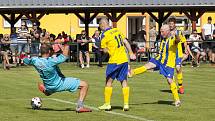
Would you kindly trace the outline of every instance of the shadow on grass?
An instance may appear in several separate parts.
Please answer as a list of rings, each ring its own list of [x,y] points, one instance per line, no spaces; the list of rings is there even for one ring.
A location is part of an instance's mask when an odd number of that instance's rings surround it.
[[[121,106],[111,106],[112,110],[123,110],[123,107]]]
[[[168,105],[172,105],[173,101],[168,101],[160,100],[156,102],[142,103],[134,103],[129,105],[139,105],[152,104],[159,104]]]
[[[161,92],[172,93],[171,90],[160,90]]]
[[[49,111],[74,111],[75,112],[77,110],[69,108],[64,109],[60,109],[46,108],[42,108],[38,110]],[[31,108],[26,108],[29,109],[34,110]]]

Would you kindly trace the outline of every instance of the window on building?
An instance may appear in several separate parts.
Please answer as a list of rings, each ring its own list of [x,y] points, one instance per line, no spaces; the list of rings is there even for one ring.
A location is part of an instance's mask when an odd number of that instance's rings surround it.
[[[32,22],[28,19],[26,18],[22,18],[21,21],[25,21],[27,25],[27,27],[32,27]]]
[[[95,18],[90,22],[89,27],[99,27],[99,21],[102,19],[100,18],[104,18],[100,16],[99,18],[99,16]],[[85,25],[79,18],[79,26],[81,27],[85,27]],[[112,25],[112,24],[111,20],[108,19],[110,24],[111,27]]]
[[[25,21],[28,27],[32,27],[32,22],[28,19],[26,17],[22,17],[24,18],[19,19],[14,26],[15,27],[20,28],[18,27],[22,27],[21,26],[22,21]],[[10,28],[11,26],[9,22],[8,22],[4,19],[3,27],[6,28]]]
[[[185,26],[183,25],[187,24],[191,26],[192,25],[191,20],[190,20],[185,16],[179,16],[175,17],[176,19],[176,26]],[[196,23],[197,26],[200,26],[200,19],[198,19],[198,21]],[[164,22],[167,23],[168,19]]]
[[[6,28],[10,28],[11,26],[9,22],[4,19],[3,22],[3,27]],[[16,24],[15,23],[14,27],[21,27],[21,20],[22,19],[18,20]]]

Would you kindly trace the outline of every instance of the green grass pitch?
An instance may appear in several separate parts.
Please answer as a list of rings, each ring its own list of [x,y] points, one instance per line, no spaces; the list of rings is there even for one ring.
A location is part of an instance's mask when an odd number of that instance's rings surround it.
[[[183,67],[184,75],[185,94],[180,96],[182,102],[182,106],[178,108],[171,106],[172,96],[169,90],[169,87],[164,77],[157,72],[147,72],[143,74],[135,76],[134,78],[129,79],[129,85],[131,89],[130,94],[130,111],[126,112],[122,112],[123,97],[120,83],[116,81],[113,84],[113,93],[111,102],[113,107],[112,112],[107,112],[95,110],[91,113],[86,113],[78,114],[74,111],[76,106],[71,102],[76,102],[78,94],[77,92],[72,94],[68,92],[57,93],[47,97],[38,91],[37,84],[40,80],[39,76],[33,67],[25,67],[13,68],[8,71],[4,71],[1,67],[0,72],[0,121],[133,121],[144,120],[167,121],[215,121],[215,68],[205,64],[198,68],[192,68],[188,66]],[[100,68],[94,65],[93,65],[88,69],[81,69],[73,63],[65,63],[59,66],[63,73],[68,77],[76,77],[85,80],[89,83],[90,87],[88,95],[85,104],[92,107],[97,107],[103,104],[103,93],[105,80],[105,68]],[[43,99],[43,106],[41,110],[32,110],[30,104],[30,99],[37,96]],[[132,68],[140,66],[140,64],[132,63]]]

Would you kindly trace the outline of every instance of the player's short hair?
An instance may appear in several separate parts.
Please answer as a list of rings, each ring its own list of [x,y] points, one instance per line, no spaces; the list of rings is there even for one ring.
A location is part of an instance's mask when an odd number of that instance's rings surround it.
[[[170,18],[169,18],[168,22],[172,22],[176,23],[176,18],[172,17]]]
[[[171,30],[170,29],[169,25],[167,24],[165,24],[161,26],[161,29],[163,29],[167,31]]]
[[[51,45],[49,44],[42,44],[40,49],[41,55],[48,54],[53,51],[53,49]]]
[[[100,19],[99,24],[101,24],[102,22],[106,22],[104,23],[109,24],[109,22],[107,18],[101,18],[101,21]]]

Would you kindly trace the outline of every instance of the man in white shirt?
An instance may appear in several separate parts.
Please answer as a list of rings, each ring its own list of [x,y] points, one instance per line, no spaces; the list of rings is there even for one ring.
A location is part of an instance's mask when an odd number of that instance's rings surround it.
[[[199,46],[199,42],[202,41],[201,36],[197,34],[197,30],[193,30],[193,32],[190,36],[189,38],[189,42],[191,46],[191,51],[197,54],[196,55],[195,59],[198,67],[200,64],[200,62],[199,62],[201,58],[205,57],[206,54],[205,54]]]
[[[208,17],[208,23],[203,25],[202,32],[202,37],[204,41],[211,41],[213,38],[213,32],[215,28],[213,24],[212,23],[212,18],[210,17]],[[204,42],[202,47],[203,47],[204,52],[206,53],[207,51],[208,48],[209,50],[209,54],[208,52],[210,62],[212,59],[211,54],[212,56],[212,43],[210,42]],[[204,60],[206,60],[205,57]]]

